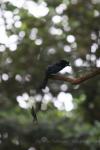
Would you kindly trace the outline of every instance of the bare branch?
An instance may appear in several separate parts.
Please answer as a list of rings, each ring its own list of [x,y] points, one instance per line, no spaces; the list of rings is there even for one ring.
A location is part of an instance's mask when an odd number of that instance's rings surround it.
[[[65,77],[65,76],[57,74],[55,75],[50,75],[49,78],[51,78],[55,80],[60,80],[72,83],[73,84],[79,84],[85,81],[98,75],[100,75],[100,68],[95,68],[97,69],[93,70],[90,72],[80,77],[76,78]]]

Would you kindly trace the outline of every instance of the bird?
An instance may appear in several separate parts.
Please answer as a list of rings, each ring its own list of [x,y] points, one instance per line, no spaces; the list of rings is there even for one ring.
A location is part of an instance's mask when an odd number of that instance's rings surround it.
[[[61,60],[53,64],[47,66],[49,67],[46,68],[45,75],[44,79],[40,87],[40,89],[45,89],[46,86],[48,81],[48,77],[53,74],[56,74],[57,73],[67,66],[70,66],[69,61],[63,60]]]

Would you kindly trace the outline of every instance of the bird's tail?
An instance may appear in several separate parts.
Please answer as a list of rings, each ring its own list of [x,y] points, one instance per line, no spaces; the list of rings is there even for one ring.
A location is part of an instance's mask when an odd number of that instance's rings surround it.
[[[40,87],[40,89],[44,89],[46,87],[48,80],[48,76],[46,75]]]
[[[31,112],[33,119],[33,120],[36,124],[38,121],[37,116],[33,106],[32,105]]]

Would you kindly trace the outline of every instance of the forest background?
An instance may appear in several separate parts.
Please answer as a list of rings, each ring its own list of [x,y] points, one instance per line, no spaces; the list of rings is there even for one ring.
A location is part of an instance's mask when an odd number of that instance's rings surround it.
[[[67,67],[60,72],[61,76],[75,78],[88,74],[96,69],[100,69],[100,0],[31,0],[1,0],[0,3],[0,150],[36,150],[47,150],[45,149],[54,150],[64,150],[69,149],[73,150],[77,149],[82,150],[96,150],[100,148],[100,76],[98,75],[79,84],[75,85],[69,82],[57,80],[50,78],[46,88],[40,92],[37,90],[44,77],[45,68],[50,64],[54,63],[61,59],[69,60],[71,66]],[[36,109],[41,103],[41,108],[39,108],[37,113],[38,119],[38,124],[34,124],[31,112],[31,107],[35,105]]]

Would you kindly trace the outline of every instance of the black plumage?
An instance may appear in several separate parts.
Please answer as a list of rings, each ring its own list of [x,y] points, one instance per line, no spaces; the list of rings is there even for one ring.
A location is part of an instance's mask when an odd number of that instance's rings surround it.
[[[31,112],[33,118],[33,122],[34,121],[37,123],[38,122],[36,113],[34,107],[32,105]]]
[[[48,66],[45,72],[45,76],[43,81],[40,87],[40,89],[44,89],[46,86],[48,81],[48,77],[53,74],[55,74],[62,70],[64,67],[69,66],[69,62],[64,60],[61,60],[56,63]]]

